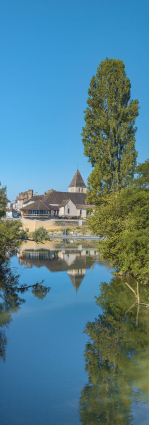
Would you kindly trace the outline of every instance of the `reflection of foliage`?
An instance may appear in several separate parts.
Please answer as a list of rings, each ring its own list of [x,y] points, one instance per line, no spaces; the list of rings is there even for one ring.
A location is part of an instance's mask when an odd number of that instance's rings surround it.
[[[41,299],[45,297],[50,290],[50,289],[43,285],[43,280],[41,283],[37,283],[33,285],[26,285],[26,284],[19,286],[19,276],[13,274],[10,268],[8,263],[5,262],[0,268],[0,359],[5,360],[7,339],[5,335],[5,328],[8,326],[12,319],[12,314],[17,312],[21,305],[25,300],[19,294],[23,294],[31,288],[32,288],[32,293],[36,296]]]
[[[108,423],[111,425],[119,424],[121,425],[132,424],[131,402],[136,402],[143,399],[149,402],[149,382],[147,374],[148,367],[149,343],[149,313],[147,309],[140,307],[139,315],[139,319],[133,292],[119,279],[112,279],[111,284],[101,283],[101,295],[96,300],[97,304],[101,307],[103,311],[94,322],[89,322],[85,328],[85,332],[89,337],[89,341],[86,345],[85,352],[85,358],[86,370],[89,376],[89,381],[81,393],[79,410],[81,423],[86,425],[99,423],[104,424]],[[146,301],[148,297],[149,288],[140,287],[140,297],[141,301]],[[133,289],[135,284],[131,282]],[[132,304],[132,308],[129,308]]]

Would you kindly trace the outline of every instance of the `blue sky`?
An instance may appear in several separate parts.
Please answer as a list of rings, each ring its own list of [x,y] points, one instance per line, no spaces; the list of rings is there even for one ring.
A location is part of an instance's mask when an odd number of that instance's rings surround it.
[[[0,180],[3,185],[7,185],[7,194],[11,201],[22,191],[32,189],[41,193],[51,188],[65,192],[78,166],[85,182],[91,171],[91,167],[83,153],[83,146],[80,133],[84,122],[84,114],[90,81],[101,61],[107,57],[111,58],[122,59],[126,67],[126,72],[132,84],[131,94],[133,99],[138,98],[141,108],[137,122],[136,147],[138,151],[138,161],[142,163],[148,156],[148,128],[149,106],[148,99],[149,77],[149,58],[148,54],[149,34],[149,1],[125,0],[66,0],[0,0],[0,121],[1,165]]]

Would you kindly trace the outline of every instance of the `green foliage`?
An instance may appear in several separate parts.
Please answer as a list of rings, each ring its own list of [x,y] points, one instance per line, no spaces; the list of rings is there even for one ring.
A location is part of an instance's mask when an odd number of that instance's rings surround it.
[[[6,188],[4,187],[0,189],[0,265],[12,254],[15,249],[19,244],[20,239],[24,239],[27,238],[27,231],[22,230],[22,224],[18,221],[14,220],[3,220],[2,217],[4,217],[6,213],[6,208],[7,204],[6,197]]]
[[[1,189],[0,187],[0,217],[1,219],[4,215],[5,217],[6,211],[6,207],[7,203],[6,198],[6,187],[2,187]],[[1,187],[1,182],[0,185]]]
[[[148,367],[149,343],[149,328],[148,324],[149,312],[146,308],[142,306],[139,311],[139,306],[135,300],[135,296],[133,292],[137,290],[134,280],[130,282],[130,289],[122,279],[112,279],[110,284],[103,282],[100,287],[100,295],[96,300],[102,312],[95,321],[86,324],[85,332],[89,338],[85,348],[85,367],[88,374],[88,381],[81,393],[79,409],[80,418],[80,422],[85,425],[96,424],[100,423],[114,425],[118,424],[123,425],[131,425],[133,421],[132,404],[140,401],[149,402],[149,382],[147,372]],[[149,288],[140,286],[138,289],[138,295],[141,302],[148,302]]]
[[[46,297],[47,293],[49,292],[49,288],[48,288],[45,286],[43,286],[43,282],[39,283],[37,282],[34,286],[32,290],[32,294],[36,297],[41,300]]]
[[[0,220],[0,263],[2,262],[11,255],[11,254],[19,244],[20,236],[22,225],[19,221]]]
[[[20,239],[27,240],[28,240],[29,236],[29,229],[25,229],[22,228],[21,232],[20,230]]]
[[[44,227],[40,227],[40,228],[36,230],[32,233],[32,237],[34,241],[38,243],[38,242],[42,242],[49,239],[48,234],[48,233]]]
[[[131,86],[130,81],[125,72],[125,66],[122,60],[107,59],[101,62],[97,70],[97,74],[92,78],[88,92],[89,96],[87,100],[88,105],[85,111],[85,120],[86,124],[82,132],[82,139],[84,146],[84,152],[92,166],[93,170],[88,180],[88,199],[89,203],[100,202],[100,196],[110,190],[118,190],[122,187],[127,186],[133,176],[135,170],[137,153],[135,149],[135,137],[136,127],[134,127],[135,121],[138,114],[138,100],[131,100],[130,90]]]
[[[100,247],[100,253],[102,258],[111,262],[116,271],[121,274],[133,276],[146,284],[149,280],[149,191],[144,189],[140,189],[134,185],[132,188],[123,189],[118,193],[110,193],[109,195],[105,196],[103,202],[97,207],[93,216],[88,218],[89,225],[95,233],[101,236]]]
[[[135,186],[139,186],[137,187],[144,189],[149,189],[149,159],[143,163],[139,164],[136,169],[137,174],[137,178],[135,180]]]

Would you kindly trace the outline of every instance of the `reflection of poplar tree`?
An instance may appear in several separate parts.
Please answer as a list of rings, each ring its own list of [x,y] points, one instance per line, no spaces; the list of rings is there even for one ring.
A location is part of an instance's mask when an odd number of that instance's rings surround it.
[[[109,285],[105,283],[101,283],[101,294],[96,300],[97,304],[102,308],[103,312],[94,322],[89,322],[85,328],[85,332],[89,337],[89,341],[86,345],[85,352],[85,363],[89,378],[88,384],[84,388],[81,394],[79,409],[80,418],[80,422],[86,425],[97,424],[97,423],[115,425],[119,424],[122,425],[132,424],[131,402],[135,401],[144,400],[149,401],[149,381],[147,376],[149,347],[149,311],[145,308],[140,306],[139,316],[136,321],[138,314],[133,291],[120,280],[114,278]],[[149,289],[141,287],[139,293],[140,298],[142,302],[147,302]],[[133,290],[136,284],[131,282],[130,285]]]

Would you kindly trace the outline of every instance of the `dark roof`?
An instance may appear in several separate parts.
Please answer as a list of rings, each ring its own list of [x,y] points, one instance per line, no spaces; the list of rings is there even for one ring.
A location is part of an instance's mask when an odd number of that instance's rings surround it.
[[[27,208],[30,210],[54,210],[54,207],[48,204],[43,200],[40,200],[40,199],[28,205],[24,206],[21,210],[23,210]]]
[[[66,205],[69,201],[71,199],[66,199],[68,200],[64,200],[61,204],[60,207],[62,207]]]
[[[77,170],[69,186],[70,187],[79,187],[86,188],[86,186],[79,171],[80,170]]]
[[[29,200],[24,201],[24,205],[27,204],[32,201],[32,202],[36,201],[40,199],[43,199],[44,195],[34,195],[33,197],[28,199]]]
[[[6,202],[12,202],[7,198],[5,198]]]
[[[83,204],[84,206],[86,198],[86,194],[84,193],[65,192],[61,192],[53,190],[44,197],[44,202],[45,202],[49,204],[57,204],[60,206],[64,200],[70,200],[75,204]]]
[[[33,209],[39,210],[37,209],[44,209],[42,208],[38,208],[38,201],[42,201],[46,206],[46,210],[55,209],[59,208],[61,206],[66,205],[66,203],[70,200],[76,205],[82,205],[88,207],[85,203],[86,199],[86,194],[84,193],[64,192],[60,192],[53,190],[52,190],[46,195],[40,195],[32,197],[31,199],[25,202],[24,203],[23,209]],[[34,202],[34,204],[36,203],[37,205],[33,205]],[[32,203],[28,203],[31,202],[32,200]]]

